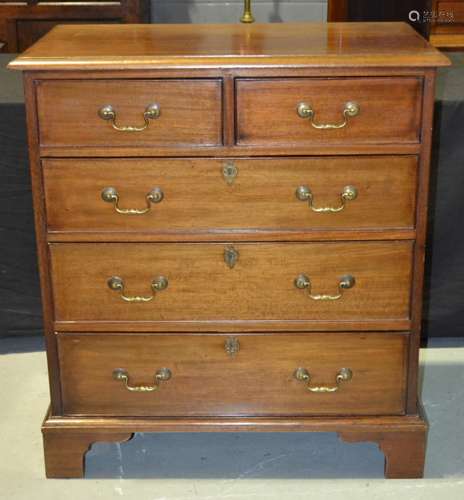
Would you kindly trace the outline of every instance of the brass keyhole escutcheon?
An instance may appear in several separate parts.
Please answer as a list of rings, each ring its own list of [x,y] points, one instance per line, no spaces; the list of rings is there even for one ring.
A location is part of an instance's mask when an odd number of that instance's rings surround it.
[[[240,345],[239,340],[235,337],[228,337],[225,342],[224,347],[227,354],[231,357],[235,356],[239,351],[240,349]]]
[[[232,246],[229,246],[224,249],[224,261],[226,264],[230,269],[234,268],[239,258],[239,251]]]
[[[232,162],[227,162],[222,168],[222,175],[224,179],[228,185],[233,185],[237,176],[238,176],[238,169],[234,163]]]

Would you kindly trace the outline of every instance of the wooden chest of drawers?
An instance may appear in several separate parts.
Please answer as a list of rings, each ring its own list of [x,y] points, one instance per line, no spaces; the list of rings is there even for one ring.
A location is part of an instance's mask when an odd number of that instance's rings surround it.
[[[385,454],[387,477],[415,477],[423,475],[426,427],[417,405],[418,352],[435,68],[448,61],[405,24],[350,24],[233,26],[69,26],[57,28],[11,64],[24,70],[32,173],[52,404],[43,426],[47,475],[51,477],[82,477],[85,452],[93,441],[127,441],[134,432],[189,431],[336,431],[347,441],[376,441]]]

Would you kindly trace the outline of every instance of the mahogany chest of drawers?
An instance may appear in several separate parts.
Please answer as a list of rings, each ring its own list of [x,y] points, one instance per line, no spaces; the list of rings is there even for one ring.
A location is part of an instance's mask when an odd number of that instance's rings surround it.
[[[48,477],[82,477],[85,453],[93,441],[126,441],[136,432],[201,431],[334,431],[347,441],[376,441],[386,455],[386,477],[420,477],[423,472],[426,426],[417,404],[418,353],[435,68],[448,61],[405,24],[315,24],[175,26],[62,26],[55,29],[10,65],[24,70],[30,152],[52,405],[43,425],[46,469]]]

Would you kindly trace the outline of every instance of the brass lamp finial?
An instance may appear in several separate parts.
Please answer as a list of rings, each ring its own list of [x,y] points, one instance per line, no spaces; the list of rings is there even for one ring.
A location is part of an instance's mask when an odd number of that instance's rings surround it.
[[[243,23],[253,23],[255,20],[252,13],[251,8],[251,0],[244,0],[244,11],[242,16],[239,20]]]

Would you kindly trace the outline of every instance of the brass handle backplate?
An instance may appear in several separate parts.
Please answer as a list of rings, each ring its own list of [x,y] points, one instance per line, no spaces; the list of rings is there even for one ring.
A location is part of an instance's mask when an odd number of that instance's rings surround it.
[[[345,104],[342,114],[343,116],[343,121],[338,123],[333,124],[327,123],[328,124],[318,123],[315,122],[315,112],[310,104],[304,102],[300,102],[297,106],[297,113],[300,118],[307,119],[309,120],[313,128],[322,130],[333,129],[340,129],[345,127],[348,123],[349,118],[357,116],[360,112],[360,106],[355,102],[350,101]]]
[[[306,389],[311,392],[318,393],[332,393],[338,391],[342,382],[349,381],[351,380],[353,375],[351,369],[347,368],[341,368],[336,376],[335,385],[333,386],[313,386],[309,385],[311,378],[309,371],[305,368],[300,367],[295,370],[294,374],[294,378],[299,381],[308,382]]]
[[[315,207],[313,204],[313,194],[309,186],[305,185],[300,185],[296,190],[296,196],[298,200],[303,201],[307,201],[311,210],[318,213],[336,213],[341,211],[345,209],[347,200],[348,201],[356,200],[358,193],[357,189],[353,186],[345,186],[340,194],[341,202],[339,206],[335,207]]]
[[[355,278],[350,275],[346,275],[340,278],[338,285],[339,293],[335,295],[321,294],[311,294],[311,281],[309,277],[304,274],[300,274],[294,281],[295,287],[299,289],[306,289],[310,298],[317,301],[333,301],[337,300],[341,298],[344,290],[352,288],[355,284]]]
[[[118,191],[113,187],[106,187],[101,191],[101,196],[102,200],[108,203],[112,203],[115,211],[120,214],[129,215],[141,215],[145,214],[151,210],[152,204],[156,204],[161,202],[164,198],[164,194],[162,190],[158,187],[154,188],[146,194],[145,199],[146,203],[146,207],[142,209],[126,208],[121,208],[119,205],[119,201],[120,197]]]
[[[161,113],[159,104],[155,103],[147,106],[143,114],[144,124],[140,126],[122,126],[118,125],[117,121],[117,117],[116,110],[110,105],[105,105],[98,111],[98,115],[101,119],[106,121],[110,121],[113,128],[118,131],[127,132],[139,132],[143,131],[148,128],[150,124],[150,120],[158,119]]]
[[[154,299],[156,292],[158,292],[166,289],[168,285],[168,280],[165,276],[160,276],[154,279],[151,283],[152,295],[146,296],[129,296],[125,294],[125,284],[123,279],[117,276],[111,276],[107,282],[108,286],[111,290],[119,292],[121,299],[127,302],[132,303],[140,303],[149,302]]]
[[[153,385],[144,385],[134,386],[130,384],[129,380],[129,376],[128,372],[124,369],[118,368],[113,371],[113,379],[118,381],[122,381],[126,389],[131,392],[153,392],[159,389],[161,381],[167,381],[172,377],[172,373],[170,369],[166,368],[161,368],[155,373]]]

